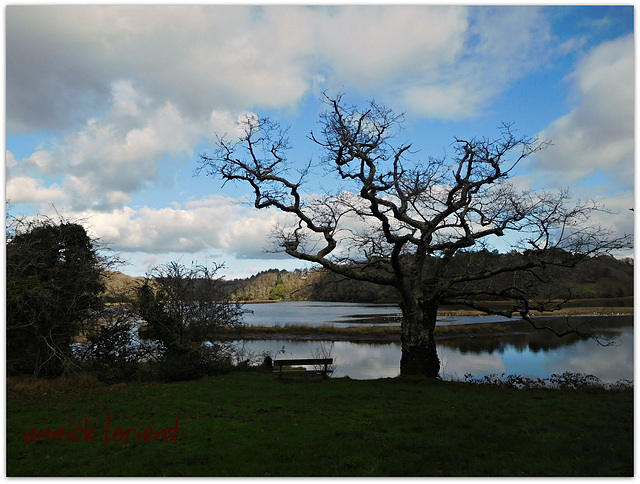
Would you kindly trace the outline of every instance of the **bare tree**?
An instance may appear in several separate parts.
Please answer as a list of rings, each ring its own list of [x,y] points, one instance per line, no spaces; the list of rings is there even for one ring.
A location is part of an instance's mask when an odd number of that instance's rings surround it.
[[[215,273],[224,266],[215,264],[211,267],[196,264],[189,267],[174,261],[155,268],[147,275],[145,282],[138,290],[138,310],[141,318],[149,328],[148,336],[158,342],[161,378],[172,380],[196,378],[209,371],[214,371],[226,361],[231,352],[231,345],[216,341],[216,335],[220,330],[242,327],[242,315],[246,312],[239,303],[232,301],[220,278]]]
[[[248,115],[241,124],[243,135],[232,141],[219,136],[214,154],[201,156],[198,172],[246,183],[253,189],[254,206],[259,209],[274,207],[290,216],[291,224],[274,229],[276,245],[293,257],[318,264],[345,277],[395,287],[403,314],[401,373],[437,377],[440,366],[434,339],[437,311],[441,304],[460,304],[490,313],[510,316],[515,312],[536,326],[530,316],[531,310],[552,310],[559,304],[549,296],[549,283],[558,280],[559,271],[571,269],[590,257],[631,245],[630,239],[589,223],[589,214],[602,208],[594,203],[571,204],[571,194],[565,190],[556,193],[519,190],[508,179],[520,161],[546,147],[549,142],[518,136],[509,124],[501,125],[498,138],[454,139],[452,159],[434,158],[412,162],[411,144],[394,142],[404,117],[372,101],[364,110],[344,104],[342,94],[333,98],[325,97],[327,109],[321,116],[322,131],[309,136],[324,152],[318,167],[309,162],[298,172],[286,156],[290,147],[286,131],[273,121]],[[310,175],[315,167],[337,176],[341,189],[318,196],[306,191]],[[489,257],[482,257],[490,243],[500,238],[510,244],[509,257],[492,264]],[[500,306],[481,302],[500,298]]]

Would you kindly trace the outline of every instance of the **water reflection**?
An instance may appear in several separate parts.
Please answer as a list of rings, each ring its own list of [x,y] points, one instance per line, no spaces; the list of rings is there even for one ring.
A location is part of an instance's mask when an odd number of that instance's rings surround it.
[[[463,338],[454,338],[437,340],[439,345],[451,348],[457,350],[463,354],[471,353],[480,354],[490,354],[497,353],[501,354],[508,350],[515,351],[519,353],[530,352],[536,353],[541,352],[547,352],[561,347],[574,345],[576,342],[590,339],[587,337],[581,337],[577,335],[569,335],[559,338],[549,332],[539,332],[537,333],[527,333],[497,336],[471,336]]]
[[[438,341],[440,359],[442,363],[441,377],[462,379],[466,372],[478,377],[494,373],[518,374],[531,377],[546,378],[555,373],[572,372],[592,374],[598,377],[604,382],[611,383],[621,379],[633,379],[633,357],[634,353],[633,326],[615,332],[620,345],[605,347],[591,339],[574,336],[568,339],[541,333],[475,338],[458,338]],[[337,366],[334,377],[348,376],[355,379],[367,379],[393,377],[399,375],[400,347],[398,343],[373,344],[369,343],[334,342],[331,355]],[[243,343],[246,349],[257,354],[267,351],[279,358],[309,357],[323,345],[327,347],[331,342],[280,340],[266,341],[248,341]]]
[[[398,376],[400,361],[400,345],[396,343],[382,343],[378,344],[338,341],[334,342],[283,340],[262,340],[258,341],[246,341],[242,343],[245,349],[251,352],[259,354],[265,351],[278,358],[308,358],[322,347],[331,349],[331,356],[334,360],[336,367],[333,377],[341,377],[348,376],[355,379],[372,379]]]
[[[611,383],[621,379],[633,379],[634,344],[633,328],[617,333],[618,344],[614,346],[602,346],[592,339],[573,337],[571,343],[545,344],[544,346],[530,345],[526,342],[526,337],[538,338],[539,334],[525,335],[515,344],[504,344],[492,352],[477,350],[465,353],[454,345],[440,345],[440,355],[445,376],[461,378],[466,372],[478,377],[494,373],[518,374],[531,377],[545,378],[554,373],[572,372],[592,374],[598,377],[604,382]]]

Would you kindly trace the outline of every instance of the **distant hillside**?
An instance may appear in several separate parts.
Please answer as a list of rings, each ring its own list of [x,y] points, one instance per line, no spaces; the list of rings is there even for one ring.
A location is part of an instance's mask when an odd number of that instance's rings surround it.
[[[134,277],[115,271],[107,271],[103,277],[106,289],[105,292],[105,300],[112,303],[119,302],[127,302],[135,296],[135,291],[137,287],[144,283],[144,277]]]
[[[301,300],[388,303],[397,301],[397,296],[393,288],[360,281],[349,280],[323,269],[289,272],[285,270],[272,269],[260,273],[246,279],[230,281],[227,284],[234,297],[244,301],[269,300]],[[578,280],[574,281],[573,297],[577,299],[616,298],[633,296],[634,267],[632,259],[619,260],[612,257],[604,256],[591,259],[582,265]],[[504,255],[492,253],[484,256],[491,260],[491,264],[500,264]]]
[[[287,270],[270,269],[245,279],[225,281],[225,287],[234,299],[242,301],[297,300],[374,303],[397,303],[395,289],[366,282],[349,280],[323,269],[286,271]],[[633,296],[633,286],[634,270],[633,259],[620,260],[606,256],[591,259],[582,265],[578,280],[573,281],[573,296],[577,299],[627,298]],[[133,277],[117,272],[111,272],[106,279],[106,297],[109,302],[124,302],[123,294],[132,294],[136,287],[144,282],[143,277]],[[487,264],[499,264],[507,255],[486,253],[481,256],[487,259]],[[461,262],[459,270],[464,270],[464,266]]]
[[[395,289],[361,281],[353,281],[323,269],[289,272],[285,270],[271,269],[255,275],[247,279],[230,281],[228,284],[234,298],[245,301],[268,300],[304,300],[323,301],[388,303],[397,301]]]

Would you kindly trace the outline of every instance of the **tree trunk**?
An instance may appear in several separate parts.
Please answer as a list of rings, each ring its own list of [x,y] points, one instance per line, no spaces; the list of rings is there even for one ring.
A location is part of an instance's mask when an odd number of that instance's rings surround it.
[[[438,308],[437,304],[421,302],[415,299],[401,303],[403,315],[402,328],[402,353],[400,365],[401,375],[424,375],[429,378],[437,378],[440,368],[440,364],[435,345],[434,332]]]

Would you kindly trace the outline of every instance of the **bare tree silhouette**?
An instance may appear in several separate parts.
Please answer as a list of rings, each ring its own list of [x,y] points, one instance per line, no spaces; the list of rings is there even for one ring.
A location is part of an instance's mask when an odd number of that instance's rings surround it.
[[[259,209],[273,207],[290,215],[291,225],[274,227],[273,237],[277,247],[293,257],[318,264],[345,277],[395,287],[399,296],[403,315],[401,373],[437,377],[440,368],[433,333],[440,304],[459,304],[490,313],[510,316],[515,312],[536,326],[530,315],[532,310],[552,310],[561,304],[555,299],[568,272],[590,257],[631,246],[631,238],[589,222],[589,215],[603,208],[594,203],[571,203],[571,195],[566,189],[559,192],[518,190],[509,179],[515,167],[524,159],[547,147],[549,142],[516,135],[510,124],[501,125],[498,138],[454,139],[452,159],[431,157],[411,162],[417,155],[408,143],[394,143],[404,117],[373,101],[363,109],[345,104],[341,94],[334,97],[325,96],[326,112],[321,115],[322,130],[309,136],[324,152],[319,164],[308,162],[300,171],[286,158],[290,145],[286,130],[271,120],[248,115],[241,124],[243,134],[236,141],[218,137],[215,152],[201,155],[196,173],[221,177],[224,181],[243,181],[252,188],[254,206]],[[324,176],[335,175],[340,182],[340,189],[316,196],[307,190],[308,179],[315,169],[324,169]],[[486,247],[497,237],[509,243],[508,258],[501,258],[499,264],[491,263]],[[571,297],[570,288],[564,288],[563,301]],[[560,335],[577,330],[572,327],[563,332],[548,328]],[[481,302],[500,299],[500,306]]]

